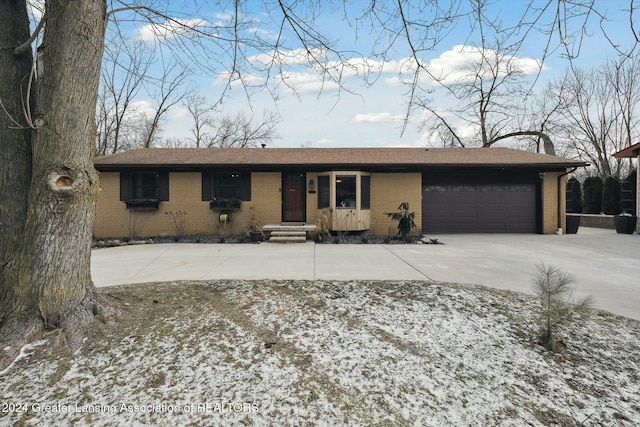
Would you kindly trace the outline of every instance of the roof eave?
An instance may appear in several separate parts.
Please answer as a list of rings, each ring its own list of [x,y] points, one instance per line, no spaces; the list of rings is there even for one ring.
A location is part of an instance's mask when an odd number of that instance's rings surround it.
[[[265,170],[298,168],[296,169],[331,170],[355,170],[378,169],[397,170],[401,169],[408,170],[419,170],[427,168],[522,168],[549,169],[583,167],[590,166],[584,162],[567,162],[565,163],[387,163],[383,164],[369,163],[346,163],[332,164],[320,163],[298,164],[268,163],[258,164],[244,164],[176,163],[96,163],[95,168],[100,171],[113,171],[123,169],[149,169],[156,168],[165,169],[198,170],[210,168],[231,168]]]
[[[640,155],[640,143],[637,143],[617,152],[612,155],[617,158],[634,158]]]

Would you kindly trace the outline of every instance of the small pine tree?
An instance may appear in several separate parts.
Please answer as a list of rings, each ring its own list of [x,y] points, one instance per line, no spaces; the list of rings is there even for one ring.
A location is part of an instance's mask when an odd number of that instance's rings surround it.
[[[582,201],[582,194],[581,185],[580,181],[573,177],[567,182],[566,197],[566,211],[569,213],[582,213],[583,208]]]
[[[601,208],[602,204],[602,193],[603,183],[600,177],[590,177],[586,178],[583,184],[583,207],[585,213],[594,214],[600,214],[602,210]]]
[[[408,237],[411,230],[417,226],[414,221],[415,217],[415,212],[409,212],[409,202],[402,202],[398,207],[398,212],[386,213],[384,214],[393,220],[398,222],[397,230],[398,229],[397,235],[400,237],[406,242],[408,241]]]
[[[620,204],[621,194],[621,190],[620,183],[618,179],[613,177],[608,177],[604,182],[603,186],[602,211],[604,214],[611,215],[615,215],[620,214],[622,210]]]
[[[556,352],[562,349],[561,341],[558,339],[557,332],[560,327],[567,326],[577,316],[588,314],[592,309],[594,300],[591,295],[572,303],[570,299],[573,289],[569,286],[576,281],[572,276],[558,268],[541,263],[537,265],[537,273],[534,277],[534,291],[540,302],[541,306],[538,314],[539,330],[538,342],[550,351]]]

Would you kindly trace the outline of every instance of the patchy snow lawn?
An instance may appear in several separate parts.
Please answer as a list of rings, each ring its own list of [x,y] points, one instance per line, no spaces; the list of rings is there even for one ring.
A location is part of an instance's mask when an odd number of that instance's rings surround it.
[[[588,425],[623,426],[640,425],[640,323],[598,312],[562,334],[568,350],[559,356],[547,353],[535,343],[535,300],[530,296],[461,285],[409,282],[216,281],[151,284],[103,289],[104,293],[123,308],[123,318],[117,324],[105,325],[88,338],[82,351],[70,356],[57,343],[61,337],[55,332],[23,350],[22,357],[0,375],[0,425],[89,425],[93,426],[180,425],[378,425],[387,426]]]

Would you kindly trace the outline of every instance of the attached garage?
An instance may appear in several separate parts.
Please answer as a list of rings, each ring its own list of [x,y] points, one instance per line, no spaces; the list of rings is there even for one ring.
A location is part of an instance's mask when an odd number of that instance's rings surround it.
[[[448,178],[442,174],[434,177],[427,174],[423,175],[422,214],[422,227],[424,233],[535,233],[539,231],[539,199],[539,174],[521,174],[515,175],[507,174],[490,176],[484,175]]]

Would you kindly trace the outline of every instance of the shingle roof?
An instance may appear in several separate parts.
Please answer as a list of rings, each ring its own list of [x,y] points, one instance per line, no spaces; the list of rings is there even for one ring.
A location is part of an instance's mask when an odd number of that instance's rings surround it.
[[[586,166],[586,163],[561,157],[506,148],[322,148],[152,148],[134,150],[96,158],[95,164],[98,169],[112,169],[117,166],[123,167],[142,166],[257,166],[337,166],[341,167],[358,166],[393,166],[397,167],[448,166],[488,167],[521,166],[570,167]]]

